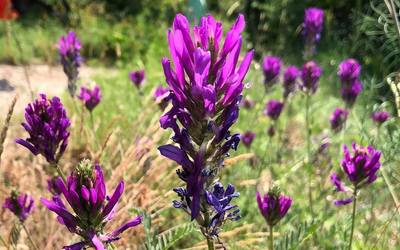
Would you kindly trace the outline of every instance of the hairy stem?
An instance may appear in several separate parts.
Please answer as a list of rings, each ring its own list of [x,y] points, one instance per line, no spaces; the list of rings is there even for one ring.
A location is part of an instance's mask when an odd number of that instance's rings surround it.
[[[30,233],[26,227],[23,222],[20,222],[22,227],[24,230],[26,234],[28,239],[30,242],[32,246],[35,250],[39,250],[39,249],[35,243],[34,242],[32,238],[31,239],[31,235]]]
[[[274,240],[273,231],[273,227],[271,224],[270,228],[269,232],[270,230],[269,245],[269,249],[272,250],[274,249]]]
[[[312,177],[310,162],[311,160],[311,135],[310,114],[310,101],[311,97],[309,93],[306,93],[306,112],[305,116],[306,122],[306,131],[307,151],[307,159],[306,164],[309,177],[308,180],[308,193],[309,203],[311,214],[312,215],[314,214],[313,209],[312,187],[311,185]]]
[[[355,186],[353,196],[353,203],[352,218],[352,222],[350,235],[349,248],[347,249],[351,250],[352,249],[352,245],[354,230],[355,221],[356,211],[357,194],[357,189]]]

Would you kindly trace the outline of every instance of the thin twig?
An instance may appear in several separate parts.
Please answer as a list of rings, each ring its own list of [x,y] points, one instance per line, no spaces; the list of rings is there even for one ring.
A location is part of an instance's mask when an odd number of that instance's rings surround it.
[[[31,237],[30,233],[22,221],[21,224],[27,236],[27,237],[31,244],[34,249],[39,250],[39,249]]]

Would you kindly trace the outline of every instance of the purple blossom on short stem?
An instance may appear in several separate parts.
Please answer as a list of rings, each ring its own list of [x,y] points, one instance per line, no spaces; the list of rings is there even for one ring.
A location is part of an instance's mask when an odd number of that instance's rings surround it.
[[[300,87],[303,91],[309,94],[314,94],[316,91],[318,87],[318,82],[321,76],[322,72],[321,68],[318,65],[315,61],[309,61],[302,66],[301,77],[302,83],[301,81]]]
[[[315,49],[316,43],[320,40],[324,22],[324,12],[322,9],[314,7],[310,7],[312,8],[307,8],[305,11],[304,20],[302,25],[303,31],[303,35],[305,38],[305,47],[306,45],[305,53],[305,57],[307,58],[314,53],[315,53]]]
[[[390,114],[388,112],[384,111],[376,111],[374,112],[373,112],[371,116],[373,121],[380,126],[381,125],[385,122],[390,118]]]
[[[144,69],[139,70],[133,71],[129,73],[129,77],[132,82],[136,88],[140,89],[144,83],[145,77],[145,73]]]
[[[44,94],[41,94],[39,99],[37,99],[25,108],[25,120],[27,121],[21,124],[29,134],[28,139],[17,139],[15,142],[27,148],[32,154],[36,155],[40,154],[43,155],[50,164],[57,164],[60,158],[63,154],[68,144],[68,139],[70,134],[68,130],[70,123],[65,110],[59,98],[54,96],[50,101]]]
[[[82,86],[80,91],[80,95],[78,97],[84,104],[87,109],[91,112],[92,112],[95,107],[100,103],[102,97],[100,87],[97,85],[95,85],[93,89],[90,89],[86,87]]]
[[[10,197],[6,198],[5,203],[4,201],[3,207],[11,211],[19,220],[22,223],[26,220],[31,213],[34,207],[34,201],[32,197],[32,196],[23,193],[19,193],[15,191],[12,191]]]
[[[230,128],[237,120],[239,113],[239,106],[244,86],[243,82],[250,65],[253,55],[253,51],[247,53],[242,60],[241,65],[238,64],[242,40],[241,33],[244,29],[245,23],[243,15],[239,16],[231,28],[226,34],[225,39],[222,44],[222,23],[218,22],[210,15],[201,18],[199,26],[194,26],[192,30],[186,17],[181,14],[177,14],[174,20],[173,26],[168,32],[168,41],[174,69],[169,59],[163,58],[162,63],[166,80],[171,90],[172,107],[160,120],[161,127],[173,129],[174,135],[172,139],[180,147],[170,144],[159,147],[160,153],[164,156],[176,162],[183,167],[177,171],[178,176],[185,182],[186,187],[176,188],[175,191],[182,200],[174,202],[174,206],[184,210],[191,215],[192,220],[196,220],[208,242],[210,248],[214,247],[214,241],[220,229],[216,229],[212,223],[213,214],[218,213],[218,209],[206,199],[206,194],[211,191],[216,183],[225,158],[229,155],[229,149],[236,149],[240,139],[239,134],[230,134]],[[218,228],[224,224],[220,222],[230,218],[224,217],[216,224]]]
[[[342,98],[346,104],[347,107],[351,108],[356,100],[357,96],[359,95],[362,90],[362,86],[361,82],[359,78],[361,71],[361,66],[356,59],[348,58],[340,63],[338,71],[338,75],[340,79],[341,83],[341,92]]]
[[[68,249],[81,250],[91,246],[97,250],[105,250],[110,243],[120,239],[120,235],[129,228],[137,226],[141,223],[142,218],[139,216],[121,226],[115,230],[109,233],[104,233],[104,228],[107,223],[112,220],[115,214],[116,206],[121,197],[124,190],[124,181],[120,182],[111,196],[107,196],[107,192],[102,170],[100,165],[96,164],[94,168],[89,161],[82,161],[73,173],[68,177],[65,183],[59,176],[55,184],[62,194],[69,205],[73,210],[70,212],[61,197],[61,195],[54,195],[50,201],[41,197],[41,202],[51,211],[57,214],[59,223],[65,226],[70,232],[81,236],[81,241],[72,245],[63,247],[63,249]]]
[[[263,65],[264,83],[266,90],[269,90],[277,81],[279,77],[281,67],[282,63],[280,58],[275,56],[265,56],[263,60]]]
[[[59,52],[64,72],[67,76],[68,80],[68,90],[72,98],[75,94],[77,86],[76,85],[79,73],[79,68],[83,60],[80,54],[81,44],[78,38],[74,32],[70,31],[66,36],[62,36],[59,40],[58,45]]]
[[[246,131],[245,133],[241,134],[241,141],[245,147],[250,148],[251,145],[256,136],[256,134],[254,132],[250,131]]]
[[[284,103],[277,100],[271,100],[267,102],[267,103],[264,110],[264,114],[273,120],[277,120],[279,117],[284,107]]]
[[[336,108],[332,114],[330,120],[331,129],[336,133],[343,129],[344,125],[345,124],[349,113],[347,110],[339,108]]]
[[[301,73],[298,69],[297,67],[291,65],[287,67],[284,73],[283,85],[284,91],[283,96],[285,100],[290,94],[295,92],[297,85],[297,80]]]

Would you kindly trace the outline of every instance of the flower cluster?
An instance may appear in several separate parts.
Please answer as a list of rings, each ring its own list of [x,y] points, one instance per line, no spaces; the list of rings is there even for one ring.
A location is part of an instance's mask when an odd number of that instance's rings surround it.
[[[34,207],[34,201],[32,197],[27,194],[19,193],[15,192],[17,191],[12,191],[10,197],[6,198],[4,205],[3,203],[3,208],[9,209],[21,222],[24,222],[32,211]]]
[[[296,85],[297,87],[296,81],[297,83],[297,78],[300,76],[300,72],[297,67],[291,65],[287,67],[284,73],[283,80],[283,85],[284,91],[283,95],[285,99],[292,93],[296,90]]]
[[[277,120],[279,117],[284,107],[284,103],[277,100],[271,100],[267,102],[267,103],[264,110],[264,115],[268,116],[269,117],[273,120]]]
[[[178,14],[174,20],[172,29],[168,31],[168,41],[174,68],[173,70],[170,62],[166,57],[162,61],[166,81],[171,89],[172,108],[161,117],[160,122],[163,129],[170,128],[174,131],[173,140],[179,147],[170,144],[159,147],[160,154],[177,162],[182,168],[177,171],[179,177],[186,183],[186,187],[175,189],[182,201],[175,201],[176,207],[184,208],[201,227],[204,235],[208,238],[212,237],[215,230],[209,231],[208,229],[213,226],[209,219],[214,206],[207,201],[207,192],[213,189],[224,160],[231,148],[236,149],[241,137],[237,134],[231,135],[230,128],[237,121],[242,91],[244,86],[243,81],[248,70],[254,53],[249,51],[244,57],[241,64],[237,67],[242,41],[241,33],[245,25],[244,16],[240,15],[225,37],[225,41],[221,44],[222,36],[222,24],[209,15],[201,18],[199,26],[194,26],[192,38],[189,22],[185,16]],[[223,225],[220,220],[216,225]]]
[[[349,114],[347,110],[339,108],[336,108],[334,112],[332,114],[330,120],[331,129],[335,132],[337,133],[338,132],[342,129],[347,119],[348,115]]]
[[[160,107],[163,111],[166,107],[170,99],[170,90],[168,87],[164,87],[161,85],[159,85],[154,92],[154,95],[153,95],[156,102]]]
[[[267,90],[272,87],[273,84],[277,82],[279,76],[282,63],[280,58],[279,57],[271,56],[265,56],[263,60],[264,83]]]
[[[300,86],[301,90],[309,94],[314,94],[316,91],[318,87],[318,82],[321,76],[322,72],[321,68],[319,67],[317,63],[313,61],[309,61],[302,66],[301,76],[302,82]]]
[[[59,52],[63,69],[68,78],[68,89],[71,96],[74,96],[76,91],[76,84],[78,77],[79,72],[78,69],[80,67],[82,60],[80,53],[81,48],[81,44],[75,33],[71,30],[66,36],[62,36],[59,40],[58,45]]]
[[[245,147],[246,146],[248,148],[250,147],[252,143],[256,136],[256,134],[254,132],[250,131],[246,131],[245,133],[241,135],[241,141]]]
[[[55,184],[62,194],[73,211],[70,212],[61,197],[61,195],[54,195],[50,201],[41,197],[41,202],[51,211],[58,215],[58,221],[67,228],[72,233],[79,235],[82,239],[81,241],[72,245],[63,247],[66,249],[72,249],[76,250],[85,249],[88,247],[92,247],[98,250],[108,249],[104,246],[119,239],[119,235],[129,228],[136,226],[141,223],[142,218],[139,216],[128,222],[110,233],[104,233],[104,227],[114,217],[116,206],[124,190],[124,182],[121,181],[112,195],[108,197],[103,175],[101,168],[97,163],[94,168],[91,163],[84,160],[68,178],[66,184],[59,176],[56,180]]]
[[[275,226],[287,213],[292,204],[292,200],[289,196],[285,196],[281,194],[279,187],[274,186],[268,191],[269,192],[262,197],[258,191],[256,197],[259,209],[262,215],[266,221],[269,226]]]
[[[80,94],[78,97],[84,104],[89,111],[92,112],[95,107],[100,103],[102,95],[101,97],[101,94],[100,87],[97,85],[96,84],[92,90],[83,86],[81,87]]]
[[[59,98],[54,96],[51,100],[47,99],[46,95],[41,94],[39,99],[37,99],[26,107],[25,112],[25,116],[26,122],[22,123],[22,125],[29,134],[29,138],[25,139],[17,139],[15,142],[25,147],[35,155],[42,154],[50,164],[57,163],[64,152],[68,144],[68,139],[70,134],[68,130],[70,123],[65,110]]]
[[[359,146],[354,143],[352,145],[353,151],[353,155],[351,155],[349,150],[345,145],[343,148],[344,153],[344,157],[341,164],[344,172],[351,183],[352,183],[354,192],[359,189],[368,185],[372,183],[376,180],[377,176],[377,172],[381,166],[380,159],[381,153],[373,148],[372,146],[365,147]],[[336,173],[331,174],[331,180],[333,184],[338,192],[347,192],[349,189],[342,182]],[[343,205],[351,203],[353,199],[351,197],[340,200],[335,200],[334,203],[336,205]]]
[[[129,77],[136,88],[137,86],[138,90],[144,83],[145,77],[145,73],[144,69],[141,70],[133,71],[129,73]]]
[[[305,38],[307,50],[309,50],[309,53],[313,53],[315,49],[315,44],[320,40],[324,22],[324,14],[323,10],[315,7],[311,7],[306,9],[305,12],[303,24],[303,34]]]
[[[371,116],[373,121],[379,125],[381,125],[390,118],[390,114],[388,112],[384,111],[375,111],[377,112],[373,112]]]
[[[361,70],[361,67],[357,60],[350,58],[341,62],[339,66],[338,75],[341,81],[342,86],[341,87],[341,92],[342,98],[348,107],[352,107],[357,97],[362,90],[362,85],[359,79],[360,74]]]

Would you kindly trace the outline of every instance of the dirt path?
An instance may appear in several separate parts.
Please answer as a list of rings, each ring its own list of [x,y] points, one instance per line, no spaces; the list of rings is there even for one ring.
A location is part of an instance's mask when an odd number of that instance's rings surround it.
[[[19,97],[15,111],[19,112],[23,111],[27,103],[30,102],[30,95],[28,89],[26,80],[22,66],[4,65],[0,64],[0,117],[4,117],[7,111],[13,97],[18,93]],[[30,65],[28,68],[28,72],[34,94],[45,93],[50,96],[59,95],[63,93],[66,89],[67,84],[67,80],[60,66],[36,65]],[[96,74],[99,70],[97,69],[86,67],[82,67],[80,71],[80,79],[84,82],[89,81],[92,76]],[[115,73],[115,70],[110,70],[110,72]]]

